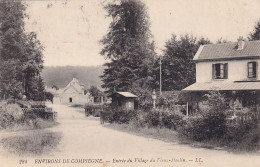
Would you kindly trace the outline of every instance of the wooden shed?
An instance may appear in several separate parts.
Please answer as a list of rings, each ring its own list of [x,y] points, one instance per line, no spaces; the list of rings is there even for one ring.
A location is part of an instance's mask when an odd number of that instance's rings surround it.
[[[114,107],[118,107],[125,110],[132,110],[136,108],[136,104],[135,101],[137,97],[137,96],[129,92],[115,92],[110,95],[107,97],[111,97],[112,99],[112,101],[111,106]]]

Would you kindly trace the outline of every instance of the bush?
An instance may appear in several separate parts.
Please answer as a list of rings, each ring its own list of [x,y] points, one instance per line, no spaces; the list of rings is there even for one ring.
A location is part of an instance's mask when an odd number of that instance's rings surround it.
[[[24,114],[22,110],[19,106],[20,105],[14,104],[8,104],[4,106],[0,109],[0,128],[7,128],[12,127],[16,124],[23,123],[24,121]]]
[[[186,121],[185,125],[179,132],[180,136],[196,141],[203,141],[212,145],[219,146],[225,146],[233,150],[237,150],[241,151],[242,150],[246,151],[259,150],[260,146],[260,131],[258,121],[256,118],[247,120],[247,122],[244,118],[235,122],[237,123],[227,124],[227,116],[229,113],[225,111],[225,98],[218,92],[212,92],[206,96],[209,103],[209,108],[193,117],[189,117]],[[243,113],[236,113],[240,116],[243,116]],[[254,118],[254,113],[252,113],[250,117]],[[251,113],[246,113],[249,115]]]
[[[157,110],[152,110],[147,114],[146,118],[145,118],[148,125],[148,127],[156,127],[161,125],[161,119],[160,121],[161,117],[160,119],[161,115],[160,112]]]
[[[167,128],[169,129],[173,129],[176,130],[183,126],[185,123],[185,121],[183,119],[184,115],[178,112],[163,112],[161,113],[162,121],[162,125]]]
[[[139,108],[145,112],[147,112],[153,109],[153,104],[149,102],[144,102],[141,104],[139,104]]]
[[[0,117],[0,128],[5,129],[8,127],[12,127],[14,124],[14,118],[9,114],[5,112],[2,112],[1,110]]]
[[[46,114],[43,109],[36,108],[32,108],[32,110],[28,112],[27,111],[23,111],[19,104],[8,104],[7,105],[3,105],[0,109],[0,129],[15,128],[21,129],[30,127],[34,129],[37,128],[42,128],[41,125],[42,122],[45,122],[40,118],[45,118]]]
[[[129,124],[130,124],[134,127],[139,128],[143,128],[147,126],[146,117],[147,114],[142,111],[143,110],[139,110],[137,111],[136,112],[136,116],[132,118],[129,122]]]
[[[115,123],[124,124],[128,124],[130,120],[134,119],[136,117],[137,113],[135,110],[121,110],[117,111],[113,110],[115,111],[113,112],[111,121]]]
[[[200,141],[212,139],[221,139],[226,132],[227,128],[226,121],[226,114],[224,113],[226,106],[226,100],[222,94],[219,93],[221,92],[216,91],[212,91],[208,93],[210,94],[205,94],[204,97],[208,102],[209,105],[207,109],[206,109],[200,113],[193,117],[189,117],[186,121],[187,121],[180,134],[181,135],[189,138],[196,141]]]
[[[238,147],[232,147],[235,148],[237,150],[254,151],[259,151],[260,147],[260,134],[259,129],[255,128],[254,128],[244,135],[241,141],[238,145],[235,145]]]
[[[9,114],[13,117],[15,122],[17,122],[21,120],[21,118],[22,120],[24,115],[22,110],[20,106],[19,108],[19,105],[15,104],[9,104],[11,105],[7,105],[6,108],[6,112]]]
[[[150,127],[165,127],[165,128],[177,130],[179,127],[183,126],[184,122],[183,118],[184,116],[179,112],[174,112],[169,110],[159,109],[154,109],[150,111],[149,111],[146,116],[146,122],[149,128]]]
[[[179,99],[180,93],[182,92],[176,91],[167,91],[169,92],[165,92],[157,98],[157,106],[161,108],[163,107],[164,108],[168,108],[168,109],[172,108],[172,106],[179,102],[180,102]]]
[[[223,112],[217,111],[213,112],[209,111],[202,115],[195,117],[190,117],[187,121],[186,119],[186,124],[183,128],[181,132],[181,135],[185,136],[191,139],[196,141],[200,141],[212,139],[221,139],[224,135],[226,132],[227,127],[226,122],[226,116]]]
[[[236,124],[234,124],[228,125],[226,133],[223,138],[222,143],[223,141],[223,145],[227,146],[236,150],[241,150],[250,151],[259,149],[260,145],[259,146],[260,136],[260,131],[259,126],[257,121],[246,121],[244,122],[240,122]]]
[[[143,110],[129,110],[131,111],[122,110],[114,108],[115,109],[110,109],[110,114],[105,119],[109,121],[111,123],[128,124],[130,123],[136,127],[146,127],[146,126],[150,128],[153,127],[160,127],[160,128],[164,127],[169,129],[173,129],[175,130],[184,125],[183,115],[180,113],[176,112],[172,112],[168,110],[158,109],[153,109],[148,112],[146,112]]]

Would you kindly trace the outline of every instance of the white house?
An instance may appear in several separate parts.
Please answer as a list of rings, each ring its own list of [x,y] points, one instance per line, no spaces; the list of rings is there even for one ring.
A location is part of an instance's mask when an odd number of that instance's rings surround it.
[[[54,95],[53,102],[53,103],[70,104],[85,104],[93,101],[93,97],[89,94],[90,93],[84,94],[84,84],[82,84],[75,78],[73,78],[71,82],[64,88],[57,90],[52,89],[48,91],[50,92]]]
[[[84,84],[82,84],[75,78],[73,78],[71,82],[64,88],[63,89],[61,93],[59,94],[60,100],[62,104],[82,104],[89,103],[91,98],[89,94],[84,95]]]
[[[196,82],[182,90],[187,91],[194,91],[200,92],[214,90],[227,91],[225,92],[237,93],[241,92],[248,93],[248,97],[252,97],[259,106],[260,96],[260,79],[260,70],[259,66],[260,60],[260,41],[244,41],[242,37],[239,37],[238,42],[232,43],[211,44],[205,45],[201,45],[193,59],[196,64]],[[239,99],[243,105],[247,105],[247,99],[245,98],[243,99]]]

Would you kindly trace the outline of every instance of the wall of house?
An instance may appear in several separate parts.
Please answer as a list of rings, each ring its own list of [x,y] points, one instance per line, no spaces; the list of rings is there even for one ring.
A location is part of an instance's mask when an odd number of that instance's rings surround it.
[[[90,102],[90,97],[86,95],[76,94],[61,94],[60,97],[60,103],[65,104],[85,104]],[[70,102],[70,98],[72,98],[72,102]]]
[[[196,82],[202,82],[217,81],[221,80],[228,81],[239,81],[246,80],[247,78],[248,71],[247,67],[247,63],[251,61],[256,61],[258,62],[257,75],[258,77],[256,78],[260,79],[260,59],[256,59],[258,60],[237,60],[219,61],[201,62],[197,62],[196,65]],[[213,80],[212,77],[212,64],[216,64],[214,63],[228,63],[228,78],[226,79],[221,79]]]
[[[74,87],[69,87],[69,88],[64,91],[64,92],[60,94],[60,102],[63,104],[82,104],[89,103],[90,101],[90,97],[87,95],[82,95],[82,93],[80,93],[73,88]],[[70,98],[72,98],[72,102],[70,102]]]
[[[123,98],[113,97],[111,105],[113,107],[119,107],[124,110],[134,110],[134,99],[132,98]],[[121,104],[121,105],[118,104],[122,103]]]
[[[128,98],[126,100],[125,98],[122,102],[122,107],[126,109],[127,110],[134,110],[134,99]]]

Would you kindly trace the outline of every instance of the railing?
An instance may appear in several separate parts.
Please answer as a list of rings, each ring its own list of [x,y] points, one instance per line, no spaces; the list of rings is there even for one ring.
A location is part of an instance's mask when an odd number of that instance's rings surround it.
[[[102,112],[108,108],[108,106],[103,104],[99,104],[91,105],[87,104],[86,106],[85,104],[85,116],[87,116],[92,115],[96,117],[99,117],[101,112]]]
[[[235,124],[241,122],[251,121],[256,120],[260,120],[260,112],[258,110],[254,111],[243,112],[243,110],[238,110],[236,111],[227,111],[227,113],[229,116],[227,118],[227,123],[230,124]]]
[[[51,120],[53,121],[57,119],[57,112],[52,111],[52,108],[44,107],[46,108],[22,108],[22,112],[23,111],[25,116],[28,117],[32,118],[36,117],[44,119]]]
[[[106,119],[112,114],[111,110],[110,110],[108,105],[97,104],[95,105],[85,105],[85,116],[87,116],[87,117],[91,115],[95,116],[96,117],[100,117],[100,124],[104,124],[104,122],[108,120]]]
[[[109,117],[110,119],[113,114],[112,112],[108,111],[101,111],[100,114],[100,124],[104,124],[105,121],[109,121]]]

